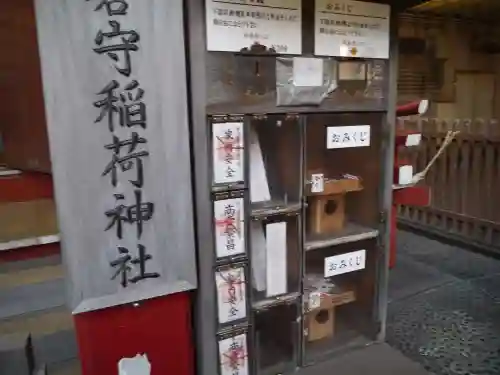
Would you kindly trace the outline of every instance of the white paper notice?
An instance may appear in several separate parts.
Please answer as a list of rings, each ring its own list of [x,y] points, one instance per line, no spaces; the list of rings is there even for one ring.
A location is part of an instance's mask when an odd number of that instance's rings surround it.
[[[311,192],[314,193],[320,193],[324,191],[324,175],[322,174],[312,174],[311,183]]]
[[[218,258],[221,258],[243,254],[245,253],[245,249],[244,204],[244,200],[241,198],[234,198],[236,199],[231,199],[216,201],[214,203],[214,221],[216,244],[216,254]]]
[[[364,269],[366,261],[366,250],[361,250],[353,252],[325,258],[324,263],[324,277],[330,277],[338,275],[352,272]]]
[[[148,359],[146,354],[142,355],[138,354],[133,358],[123,358],[119,361],[118,366],[118,375],[151,375],[151,365]]]
[[[240,182],[244,181],[244,146],[243,123],[239,122],[233,122],[229,123],[214,123],[212,132],[213,174],[213,180],[214,184],[231,183]]]
[[[370,146],[370,125],[357,125],[355,126],[350,126],[328,127],[327,130],[327,136],[326,145],[327,149],[355,148],[356,147],[366,147]]]
[[[262,292],[266,289],[266,240],[263,225],[261,221],[251,221],[251,240],[252,272],[255,290]]]
[[[207,47],[208,51],[218,51],[237,52],[250,47],[255,43],[274,49],[278,54],[302,54],[302,43],[301,0],[251,0],[247,1],[237,0],[206,0],[206,15]]]
[[[311,310],[319,308],[321,305],[321,293],[319,292],[313,292],[309,294],[308,306],[309,310]]]
[[[259,140],[258,135],[252,125],[250,129],[250,199],[252,203],[272,200],[271,196],[262,152]]]
[[[287,293],[287,223],[285,222],[266,224],[266,249],[267,253],[266,268],[266,277],[267,283],[266,296],[270,297]]]
[[[408,147],[417,146],[420,144],[421,140],[421,134],[419,133],[414,133],[416,134],[411,134],[407,135],[405,145]]]
[[[216,271],[216,282],[218,305],[218,312],[219,322],[222,324],[227,323],[245,318],[247,314],[246,301],[246,284],[244,268],[239,268]]]
[[[316,58],[312,58],[295,57],[293,60],[293,75],[294,85],[298,87],[317,87],[322,86],[323,82],[323,60]]]
[[[412,183],[413,177],[413,166],[411,165],[405,165],[398,168],[398,182],[396,182],[400,185],[407,185]]]
[[[347,0],[332,3],[330,0],[316,0],[315,21],[315,55],[387,59],[389,58],[389,38],[390,6],[385,4]]]
[[[248,375],[249,373],[248,353],[247,344],[247,334],[241,334],[236,336],[219,341],[219,353],[220,375]]]

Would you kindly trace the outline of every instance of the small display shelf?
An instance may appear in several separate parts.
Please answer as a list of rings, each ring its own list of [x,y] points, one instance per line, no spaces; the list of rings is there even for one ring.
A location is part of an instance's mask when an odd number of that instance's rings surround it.
[[[324,180],[322,188],[319,190],[317,184],[312,184],[308,199],[309,204],[308,211],[308,232],[317,235],[332,234],[343,230],[346,222],[346,196],[348,193],[362,191],[363,189],[362,183],[360,178],[352,175],[344,175],[334,179]],[[314,177],[319,174],[313,174]]]
[[[308,116],[305,132],[304,192],[308,206],[306,213],[306,236],[330,234],[334,238],[345,229],[348,222],[371,228],[378,228],[380,215],[379,194],[382,173],[381,164],[381,141],[382,137],[380,123],[383,119],[381,114],[369,113],[354,114],[316,114]]]
[[[324,279],[320,273],[319,275],[309,274],[304,282],[304,288],[305,290],[304,297],[308,304],[307,313],[305,317],[305,326],[304,331],[308,342],[314,342],[320,340],[331,338],[335,335],[335,317],[336,307],[349,304],[356,301],[356,294],[355,285],[344,283],[335,284],[327,279]]]
[[[304,346],[306,361],[323,356],[352,344],[373,341],[376,329],[376,325],[372,315],[376,292],[374,277],[377,265],[377,248],[375,239],[366,239],[347,243],[338,244],[306,253],[304,288],[305,313],[304,320]]]
[[[260,218],[275,215],[290,213],[294,213],[299,212],[302,208],[302,203],[298,202],[289,202],[277,200],[272,201],[268,201],[255,203],[252,204],[252,218]]]
[[[255,329],[255,366],[257,374],[268,375],[273,375],[290,372],[294,371],[298,365],[299,329],[300,299],[296,298],[295,300],[286,301],[267,308],[256,311],[254,319]]]
[[[379,233],[379,230],[348,222],[341,230],[333,234],[308,234],[304,245],[305,251],[310,251],[342,244],[365,240],[378,237]]]
[[[265,300],[271,301],[281,296],[299,292],[300,288],[301,272],[300,215],[296,213],[277,215],[252,220],[250,224],[250,239],[253,297],[254,303]]]
[[[301,140],[301,128],[298,118],[286,116],[276,115],[272,116],[264,116],[260,118],[254,118],[250,121],[248,133],[249,137],[249,159],[250,197],[252,208],[258,211],[267,210],[282,210],[301,201],[301,169],[302,165]]]

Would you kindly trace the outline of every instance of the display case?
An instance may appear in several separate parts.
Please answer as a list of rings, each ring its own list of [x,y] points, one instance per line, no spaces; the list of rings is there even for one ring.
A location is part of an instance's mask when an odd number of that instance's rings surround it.
[[[395,81],[388,58],[389,8],[385,5],[346,0],[340,4],[322,1],[288,0],[286,7],[279,1],[264,5],[260,2],[227,2],[188,0],[188,23],[191,40],[189,49],[194,59],[191,80],[194,158],[196,172],[197,216],[200,250],[200,306],[198,323],[202,330],[200,357],[209,374],[211,370],[214,337],[235,333],[245,327],[248,363],[234,374],[287,374],[343,349],[354,348],[383,338],[384,305],[387,277],[386,256],[387,216],[392,188],[393,148],[388,142],[394,132],[388,112],[394,91],[389,80]],[[207,294],[219,289],[207,286],[214,282],[226,288],[222,275],[214,276],[214,272],[241,270],[246,297],[239,299],[238,312],[230,320],[227,293],[214,296],[216,306]],[[211,189],[214,241],[206,241],[207,178]],[[346,43],[352,34],[335,34],[336,27],[374,39],[367,43]],[[219,314],[214,328],[207,316],[213,311]],[[232,37],[220,34],[225,26]],[[348,22],[337,19],[345,16],[354,18]],[[287,41],[278,44],[273,38]]]
[[[263,116],[250,116],[248,122],[249,146],[248,150],[249,170],[249,184],[251,208],[250,239],[252,277],[253,305],[261,307],[290,294],[298,294],[300,290],[301,276],[302,223],[300,215],[302,208],[302,186],[301,182],[302,170],[302,129],[299,116],[267,115]]]
[[[250,226],[250,237],[252,281],[253,305],[257,307],[273,303],[283,297],[292,294],[298,295],[300,291],[301,279],[301,263],[302,251],[300,231],[301,227],[300,211],[290,213],[253,217]]]
[[[252,205],[252,216],[259,216],[280,212],[290,212],[299,211],[301,207],[302,143],[302,129],[300,123],[299,116],[287,115],[265,115],[261,116],[251,116],[249,120],[249,168],[250,198]]]
[[[308,251],[348,241],[377,237],[380,215],[381,155],[381,124],[384,118],[382,114],[372,113],[357,113],[355,114],[312,114],[307,116],[305,151],[305,198],[307,205],[305,215],[305,247]]]
[[[303,344],[306,363],[328,356],[337,350],[352,346],[366,344],[375,340],[378,327],[373,309],[376,299],[376,271],[380,257],[379,248],[375,239],[355,241],[327,247],[306,253],[305,261],[304,290],[305,311],[304,320],[304,337]]]
[[[297,368],[299,362],[300,334],[300,299],[296,295],[295,298],[285,299],[276,304],[267,306],[264,308],[255,309],[254,318],[255,356],[254,354],[256,374],[262,375],[271,375],[292,372]]]

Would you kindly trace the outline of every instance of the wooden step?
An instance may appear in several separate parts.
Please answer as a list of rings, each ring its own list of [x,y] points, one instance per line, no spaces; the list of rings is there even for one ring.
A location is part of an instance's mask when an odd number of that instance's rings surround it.
[[[28,172],[24,171],[22,174],[7,176],[0,176],[0,202],[22,202],[43,199],[48,199],[54,197],[52,177],[50,174],[35,172]]]
[[[55,202],[51,199],[44,199],[25,202],[5,202],[0,204],[0,241],[5,242],[27,238],[39,237],[44,236],[58,234],[58,228],[57,224]]]
[[[57,255],[53,255],[35,258],[28,258],[26,259],[22,258],[19,260],[15,260],[7,262],[0,262],[0,274],[10,272],[14,273],[15,272],[31,269],[39,267],[44,267],[48,266],[61,265],[62,259],[60,254],[55,254]]]
[[[44,199],[25,202],[8,202],[0,203],[0,250],[8,250],[18,242],[23,240],[30,242],[23,245],[16,245],[17,247],[24,246],[30,246],[59,241],[55,202],[51,199]]]
[[[53,334],[61,331],[73,329],[73,319],[71,314],[65,307],[53,309],[42,313],[34,313],[21,315],[8,319],[0,320],[0,336],[15,334],[30,334],[34,336],[40,336]]]
[[[9,319],[21,315],[63,307],[65,303],[65,295],[64,274],[61,265],[50,265],[19,270],[13,264],[9,269],[9,264],[3,266],[6,272],[0,272],[0,319]]]
[[[17,287],[23,285],[36,284],[44,282],[48,280],[61,279],[65,276],[61,265],[53,265],[49,266],[31,269],[22,270],[15,273],[10,272],[6,273],[0,273],[0,289],[11,288]]]

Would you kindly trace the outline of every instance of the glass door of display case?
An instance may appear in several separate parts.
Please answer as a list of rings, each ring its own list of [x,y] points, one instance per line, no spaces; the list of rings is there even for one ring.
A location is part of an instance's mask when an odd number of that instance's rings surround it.
[[[297,368],[300,343],[299,330],[301,307],[302,245],[302,129],[298,116],[275,115],[250,116],[247,124],[248,146],[250,213],[249,234],[251,281],[252,319],[254,334],[253,344],[255,356],[254,366],[257,374],[273,374],[286,372]]]
[[[376,272],[379,256],[378,238],[379,234],[381,170],[382,153],[381,149],[383,113],[352,113],[348,114],[307,114],[305,130],[304,203],[304,264],[303,291],[304,305],[303,328],[303,351],[305,364],[341,348],[373,341],[376,328],[373,312],[376,293]]]

